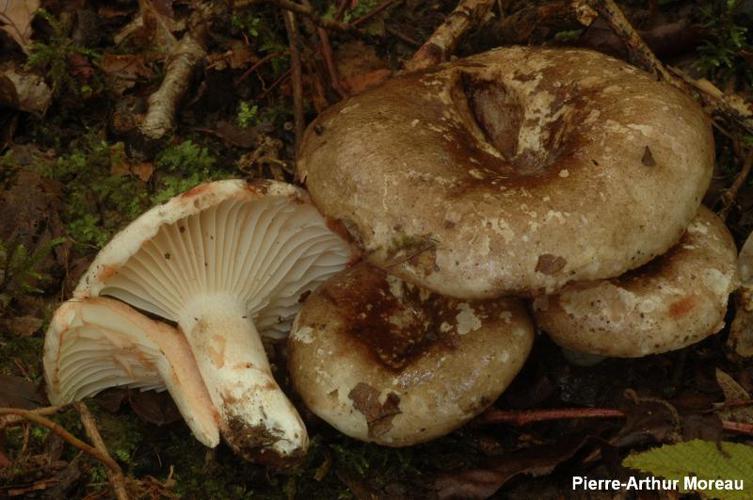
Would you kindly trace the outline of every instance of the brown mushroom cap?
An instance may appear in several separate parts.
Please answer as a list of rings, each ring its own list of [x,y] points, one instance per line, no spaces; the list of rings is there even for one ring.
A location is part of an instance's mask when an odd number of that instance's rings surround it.
[[[644,264],[676,243],[697,211],[713,170],[714,147],[709,120],[690,97],[626,63],[592,51],[514,47],[495,50],[419,73],[406,74],[328,109],[308,128],[302,144],[299,168],[315,203],[327,216],[341,220],[366,251],[370,262],[408,280],[446,295],[465,298],[486,298],[544,290],[552,292],[571,281],[608,278]]]
[[[426,441],[452,431],[488,407],[506,388],[522,366],[531,348],[534,335],[531,321],[521,303],[513,299],[467,302],[443,297],[407,283],[369,264],[360,264],[338,274],[309,296],[294,324],[289,340],[289,368],[292,384],[310,410],[342,432],[354,438],[390,446],[406,446]]]
[[[739,282],[736,264],[736,250],[734,242],[723,222],[703,206],[680,241],[666,254],[640,268],[614,279],[570,284],[558,295],[536,299],[534,303],[534,312],[537,323],[556,343],[571,350],[613,357],[637,357],[682,348],[719,331],[723,327],[728,298]]]

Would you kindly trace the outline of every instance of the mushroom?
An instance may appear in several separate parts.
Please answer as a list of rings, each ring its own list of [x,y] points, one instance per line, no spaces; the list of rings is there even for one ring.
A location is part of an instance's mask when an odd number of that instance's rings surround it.
[[[337,274],[309,296],[296,319],[288,341],[290,375],[293,386],[311,411],[345,434],[358,439],[389,446],[407,446],[426,441],[450,432],[480,413],[497,399],[521,368],[531,349],[534,335],[532,323],[522,304],[513,298],[469,302],[444,297],[403,281],[373,266],[363,263]]]
[[[570,350],[612,357],[637,357],[678,349],[699,341],[723,329],[729,294],[737,288],[739,280],[736,264],[736,250],[734,242],[723,222],[708,209],[702,207],[678,244],[667,253],[640,268],[613,279],[569,284],[557,295],[539,298],[534,301],[534,315],[537,323],[556,343]]]
[[[44,365],[48,396],[52,404],[61,405],[92,396],[107,388],[119,386],[150,390],[168,390],[180,412],[198,440],[208,447],[215,447],[219,441],[218,416],[199,373],[191,349],[183,335],[170,325],[150,319],[127,305],[115,300],[102,297],[67,301],[56,310],[46,335],[44,350]]]
[[[555,291],[570,282],[613,277],[646,263],[675,244],[695,215],[710,180],[715,158],[710,120],[688,95],[621,61],[587,50],[514,47],[494,50],[424,71],[405,74],[327,109],[309,126],[302,142],[298,170],[316,204],[325,215],[341,221],[365,250],[368,261],[398,276],[442,294],[462,298],[491,298],[507,294],[528,295]]]
[[[176,323],[187,339],[212,402],[219,412],[221,433],[235,451],[246,458],[280,465],[302,455],[307,448],[308,439],[303,422],[274,379],[259,334],[279,337],[287,331],[303,297],[331,275],[344,267],[351,257],[350,247],[337,233],[333,232],[302,190],[281,182],[263,181],[248,184],[239,180],[226,180],[200,185],[145,213],[114,237],[99,253],[74,292],[76,298],[105,295],[121,300],[138,309]]]

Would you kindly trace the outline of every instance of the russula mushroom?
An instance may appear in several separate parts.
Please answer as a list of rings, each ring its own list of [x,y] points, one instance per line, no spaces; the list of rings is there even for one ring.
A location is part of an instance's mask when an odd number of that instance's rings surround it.
[[[200,376],[190,347],[183,335],[170,325],[150,319],[127,305],[112,299],[100,297],[80,300],[75,299],[65,302],[55,312],[46,335],[44,350],[44,365],[48,396],[52,404],[61,405],[92,396],[109,387],[130,387],[145,390],[168,390],[189,427],[200,442],[209,447],[215,447],[219,441],[218,415]]]
[[[403,278],[446,295],[464,298],[491,298],[507,294],[534,295],[542,291],[553,292],[569,282],[614,277],[639,266],[668,250],[679,238],[696,213],[711,176],[715,156],[709,119],[690,97],[642,71],[610,57],[587,50],[513,47],[494,50],[421,72],[405,74],[327,109],[309,127],[302,142],[298,170],[314,201],[325,215],[341,221],[364,250],[370,262]]]
[[[569,284],[557,295],[539,298],[534,301],[534,315],[537,323],[556,343],[570,350],[612,357],[636,357],[678,349],[699,341],[721,330],[723,326],[729,295],[738,285],[735,244],[723,222],[706,207],[702,207],[678,244],[668,252],[644,266],[613,279]]]
[[[236,452],[249,459],[282,465],[305,452],[309,441],[303,422],[274,379],[259,334],[277,336],[286,331],[304,296],[331,275],[344,267],[351,257],[350,247],[337,233],[333,232],[302,190],[281,182],[261,181],[253,184],[238,180],[226,180],[201,185],[145,213],[113,238],[96,257],[74,292],[74,297],[111,296],[146,312],[176,323],[187,339],[212,402],[219,412],[221,434]]]
[[[498,398],[520,369],[530,351],[534,335],[532,323],[521,303],[513,298],[469,302],[444,297],[403,281],[373,266],[363,263],[338,273],[309,296],[296,319],[288,341],[290,375],[292,384],[310,410],[340,431],[352,437],[389,446],[406,446],[426,441],[450,432],[481,412]]]

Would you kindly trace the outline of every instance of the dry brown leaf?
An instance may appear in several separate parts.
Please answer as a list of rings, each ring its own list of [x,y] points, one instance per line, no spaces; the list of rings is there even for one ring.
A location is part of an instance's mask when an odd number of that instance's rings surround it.
[[[131,172],[143,182],[148,182],[151,178],[153,174],[154,170],[154,164],[147,162],[144,162],[131,166]]]
[[[41,76],[14,67],[9,64],[0,69],[0,104],[23,111],[43,115],[52,101],[52,91]]]
[[[140,45],[148,45],[159,48],[166,53],[177,43],[174,33],[185,28],[185,22],[173,19],[171,2],[164,0],[139,0],[139,14],[114,37],[114,41],[118,45],[128,39],[136,39]]]
[[[750,401],[750,394],[732,377],[723,371],[717,368],[716,371],[716,380],[721,389],[724,394],[726,402],[737,401]],[[719,412],[720,417],[726,419],[746,423],[753,423],[753,407],[740,407],[736,408],[730,408]]]
[[[32,31],[31,26],[34,15],[40,5],[39,0],[0,0],[0,22],[4,23],[0,27],[0,28],[8,34],[22,49],[25,53],[29,53],[32,42],[31,37]]]
[[[14,335],[21,337],[27,337],[32,335],[42,327],[43,320],[37,317],[29,315],[14,317],[0,320],[0,327]]]
[[[155,73],[145,63],[143,55],[131,54],[104,54],[100,59],[98,63],[99,67],[108,78],[111,88],[118,94],[122,94],[124,91],[133,87],[139,79],[149,79],[153,77]]]

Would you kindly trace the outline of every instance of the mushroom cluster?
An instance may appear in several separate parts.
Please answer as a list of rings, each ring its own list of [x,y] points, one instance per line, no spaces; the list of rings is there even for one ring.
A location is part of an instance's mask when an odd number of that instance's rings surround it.
[[[347,435],[391,446],[409,445],[446,433],[485,408],[505,389],[529,351],[529,322],[515,297],[532,299],[536,323],[562,346],[588,354],[634,357],[681,348],[721,330],[729,295],[738,285],[734,243],[723,222],[700,204],[713,172],[714,148],[710,121],[690,97],[621,61],[592,51],[514,47],[494,50],[427,70],[405,74],[327,109],[309,126],[303,139],[298,171],[318,209],[345,226],[371,266],[344,270],[307,298],[289,336],[291,381],[309,409]]]
[[[729,295],[738,283],[734,243],[723,223],[700,204],[713,171],[714,147],[709,121],[693,99],[623,62],[591,51],[516,47],[495,50],[419,72],[405,74],[327,109],[308,128],[301,144],[298,171],[309,192],[278,182],[224,181],[202,185],[142,215],[101,250],[70,299],[56,312],[47,335],[44,360],[50,400],[59,405],[116,386],[168,390],[199,441],[214,447],[222,436],[244,458],[275,464],[290,462],[307,451],[308,439],[304,423],[273,377],[261,337],[289,337],[287,366],[293,388],[312,412],[348,436],[389,446],[407,446],[447,434],[487,408],[505,391],[530,353],[535,329],[524,300],[531,299],[536,323],[563,347],[591,354],[630,357],[678,349],[721,330]],[[365,261],[350,266],[359,252]]]

